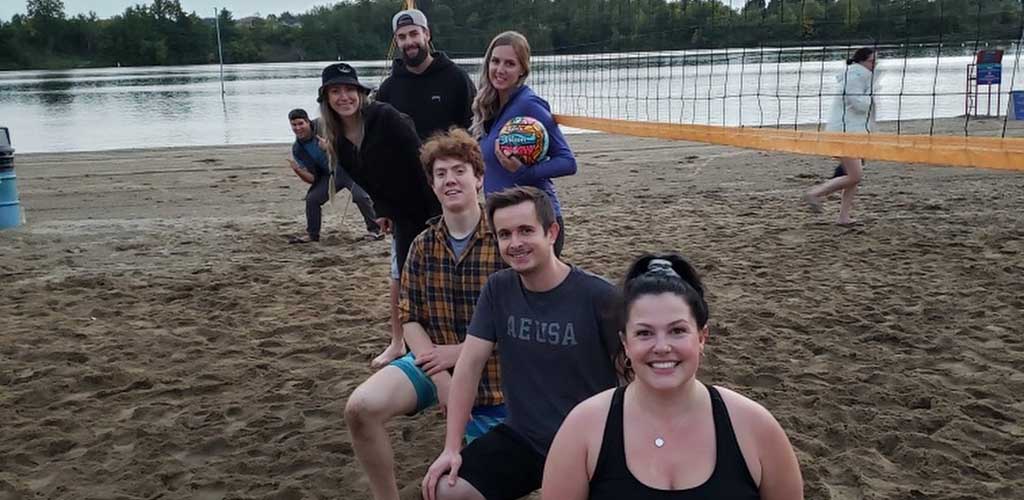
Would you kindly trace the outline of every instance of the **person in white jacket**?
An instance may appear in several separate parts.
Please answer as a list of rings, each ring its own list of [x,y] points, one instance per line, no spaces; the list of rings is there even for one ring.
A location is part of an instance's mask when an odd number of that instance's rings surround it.
[[[876,104],[874,98],[878,91],[875,75],[876,51],[871,48],[866,47],[858,49],[847,61],[843,71],[836,76],[839,90],[833,102],[830,118],[824,129],[829,132],[858,133],[872,133],[875,129]],[[842,174],[814,187],[805,194],[805,200],[814,212],[821,212],[821,199],[834,192],[842,190],[842,199],[837,224],[846,226],[854,223],[850,216],[856,191],[862,178],[863,162],[860,158],[844,157],[840,159],[842,170],[838,172]]]

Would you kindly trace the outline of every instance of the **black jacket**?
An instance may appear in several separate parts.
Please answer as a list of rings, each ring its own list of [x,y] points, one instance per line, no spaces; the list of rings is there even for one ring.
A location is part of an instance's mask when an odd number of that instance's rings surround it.
[[[420,140],[426,140],[434,131],[445,130],[454,125],[469,129],[472,118],[471,106],[476,93],[475,86],[467,74],[443,53],[435,51],[433,63],[421,74],[416,74],[409,71],[400,58],[393,61],[392,74],[380,86],[376,96],[377,101],[386,102],[413,118]]]
[[[364,136],[361,148],[357,149],[342,133],[335,140],[334,146],[338,156],[338,166],[344,169],[370,196],[374,203],[374,209],[378,216],[407,221],[419,224],[440,212],[440,206],[429,184],[419,160],[420,141],[409,117],[399,112],[387,103],[372,102],[362,112],[364,123]]]

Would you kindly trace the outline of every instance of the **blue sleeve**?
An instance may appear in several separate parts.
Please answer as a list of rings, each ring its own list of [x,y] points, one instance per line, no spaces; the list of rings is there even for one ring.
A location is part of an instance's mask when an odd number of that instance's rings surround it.
[[[547,103],[539,97],[533,96],[523,104],[522,112],[516,114],[530,116],[542,122],[548,132],[549,142],[548,155],[547,159],[529,167],[524,167],[515,172],[515,183],[520,184],[531,184],[541,179],[574,175],[577,171],[577,166],[575,158],[557,124],[554,120]]]
[[[301,147],[298,141],[294,141],[292,147],[292,156],[296,163],[302,168],[308,171],[312,172],[315,170],[308,165],[302,159],[304,155],[301,154],[299,150]]]
[[[487,281],[480,294],[471,319],[467,334],[490,342],[497,342],[496,322],[495,322],[491,289],[495,280],[496,275],[492,275]]]
[[[315,146],[317,154],[313,155],[304,145],[297,141],[293,143],[292,152],[294,158],[300,167],[318,176],[325,176],[330,174],[330,168],[328,164],[328,156],[317,146]],[[312,166],[309,162],[312,161]]]

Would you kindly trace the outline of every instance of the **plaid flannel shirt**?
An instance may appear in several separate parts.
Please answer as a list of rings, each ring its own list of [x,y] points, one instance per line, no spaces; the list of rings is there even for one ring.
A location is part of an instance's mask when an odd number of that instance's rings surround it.
[[[462,255],[456,259],[448,243],[448,231],[442,216],[428,221],[428,227],[413,242],[402,274],[400,292],[400,318],[402,322],[417,322],[422,326],[435,345],[451,345],[463,342],[481,291],[491,274],[505,267],[498,250],[497,241],[488,224],[486,216],[482,214],[480,223]],[[503,403],[498,359],[496,350],[487,361],[479,385],[475,406],[489,406]]]

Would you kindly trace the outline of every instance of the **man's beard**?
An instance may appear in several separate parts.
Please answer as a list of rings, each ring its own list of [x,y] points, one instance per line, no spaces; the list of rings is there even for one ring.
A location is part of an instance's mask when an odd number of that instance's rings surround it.
[[[414,56],[410,57],[407,51],[403,50],[402,54],[402,58],[406,66],[413,67],[418,66],[424,62],[429,53],[427,47],[420,45],[416,45],[417,50]]]

